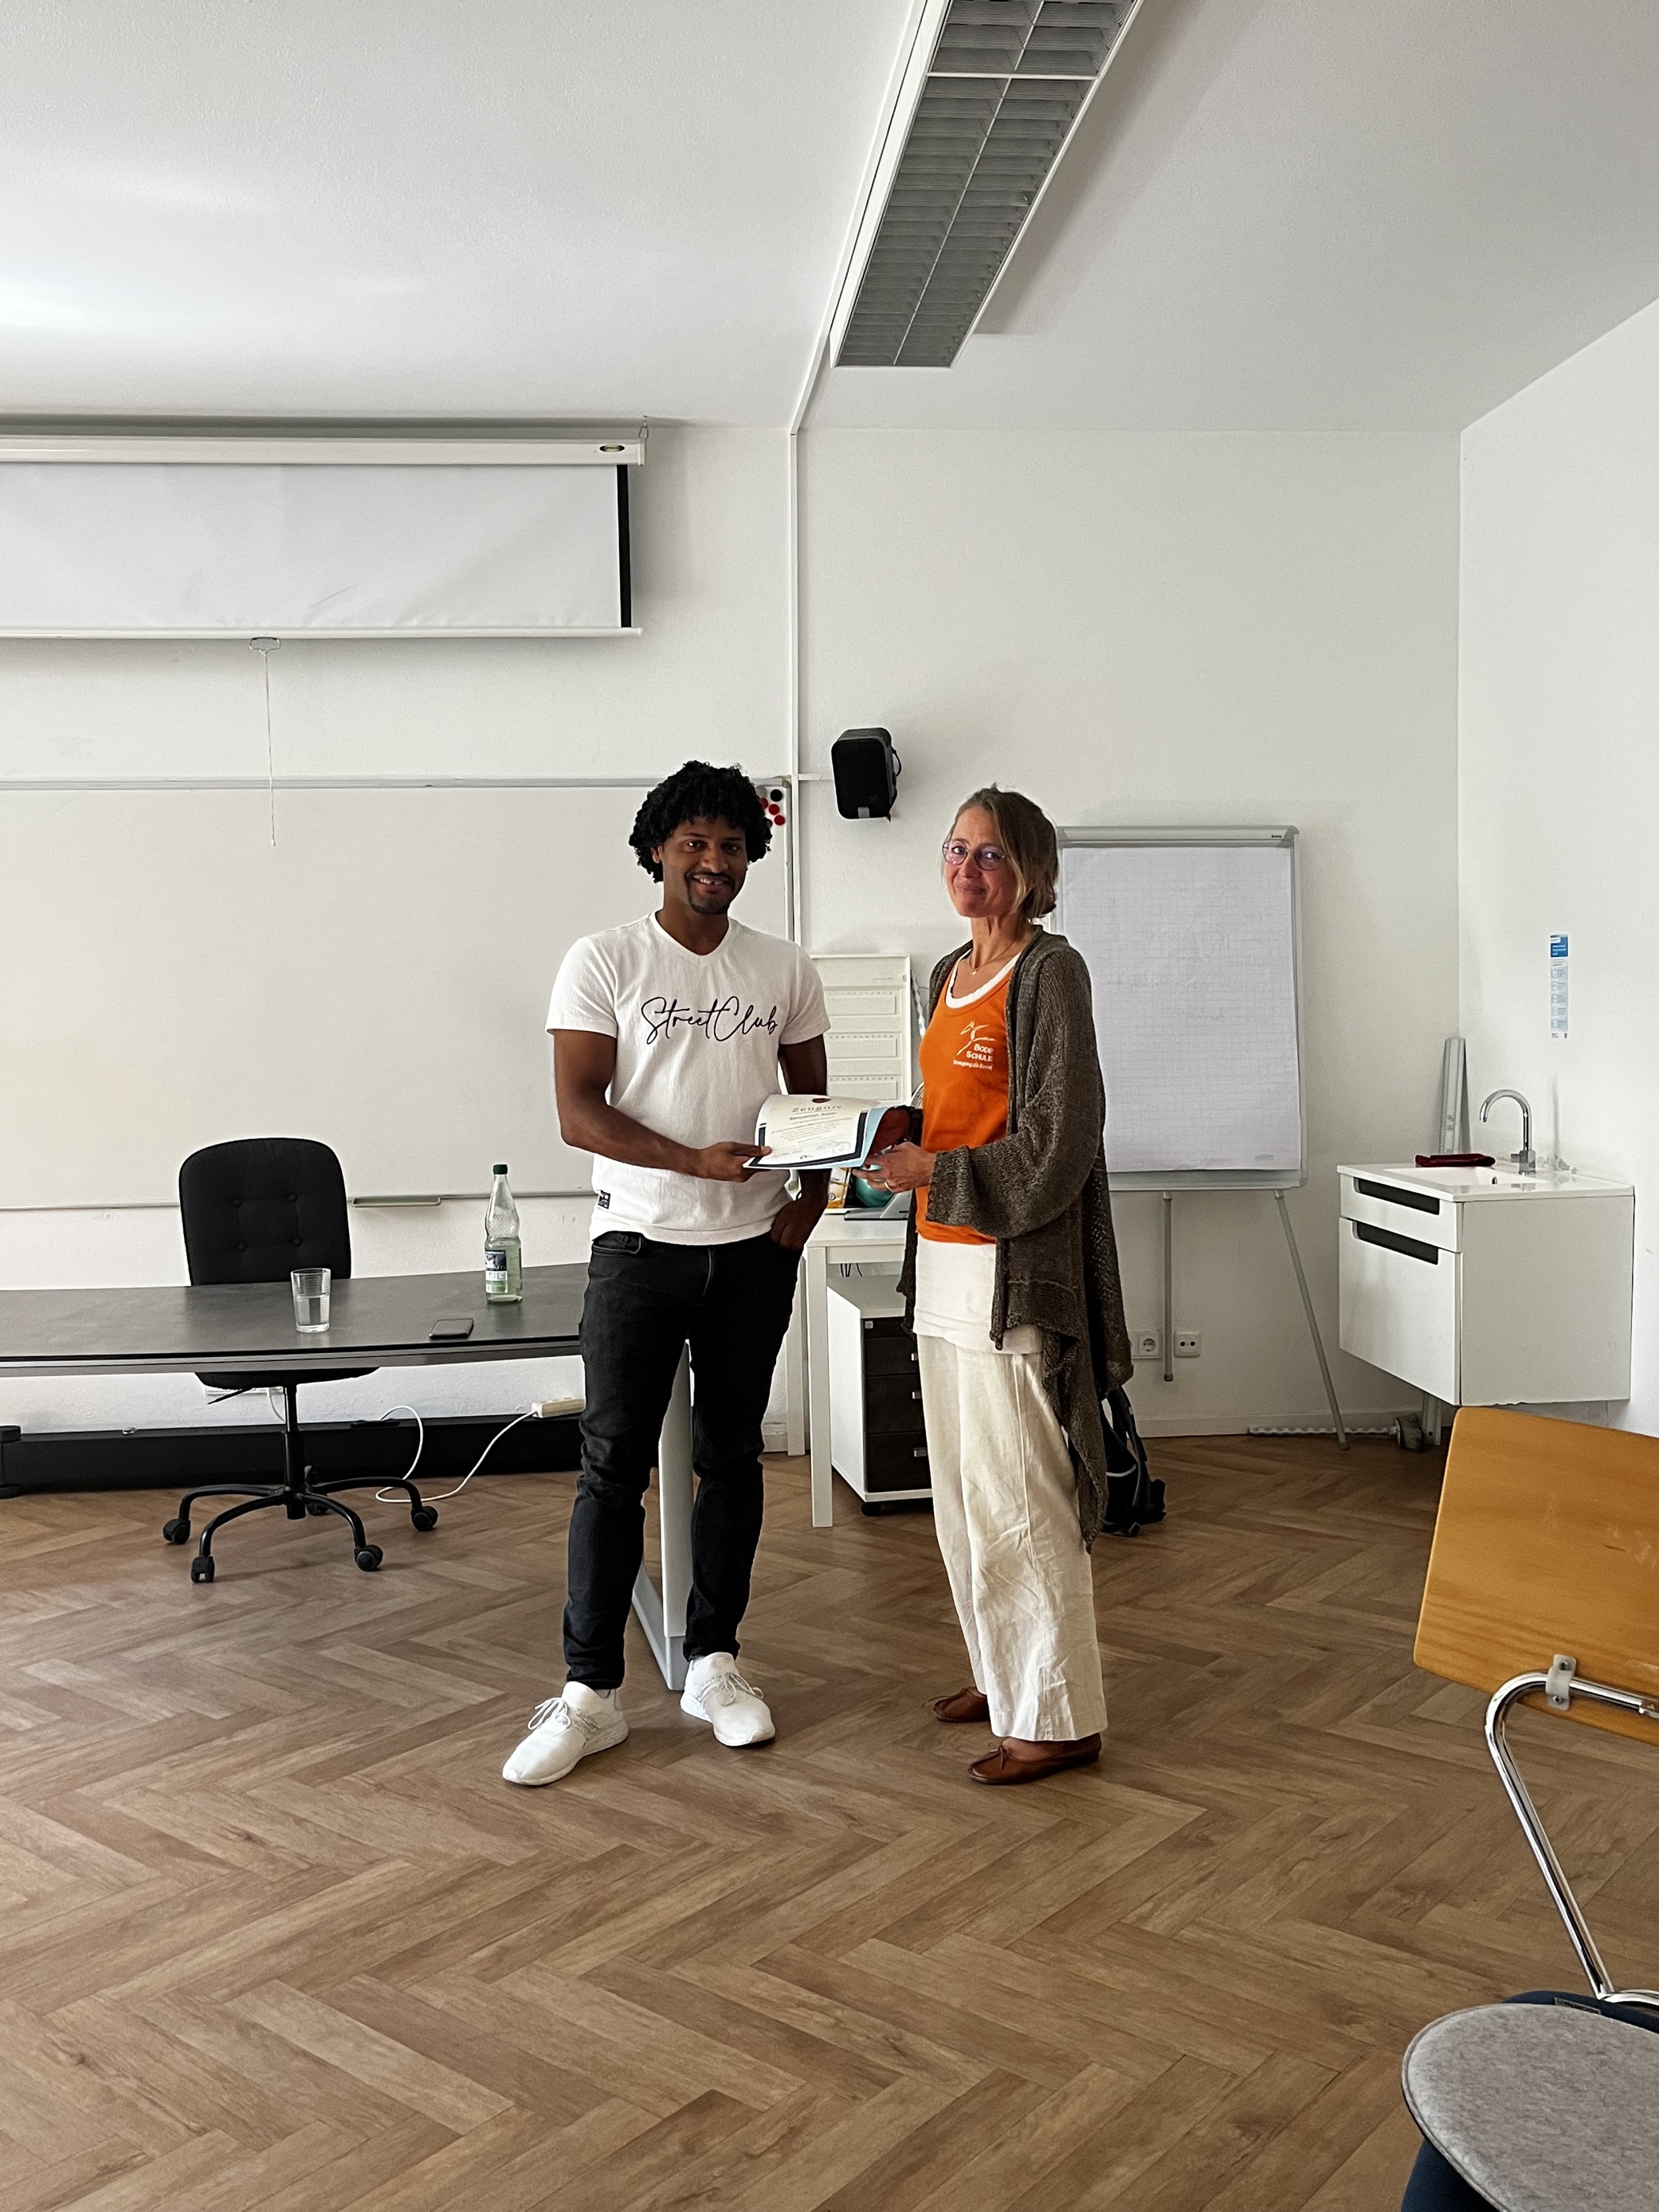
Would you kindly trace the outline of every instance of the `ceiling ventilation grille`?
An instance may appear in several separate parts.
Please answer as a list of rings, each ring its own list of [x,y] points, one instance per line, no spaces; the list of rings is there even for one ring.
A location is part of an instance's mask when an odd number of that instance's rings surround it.
[[[969,331],[1139,0],[951,0],[836,356],[837,366],[949,367]]]

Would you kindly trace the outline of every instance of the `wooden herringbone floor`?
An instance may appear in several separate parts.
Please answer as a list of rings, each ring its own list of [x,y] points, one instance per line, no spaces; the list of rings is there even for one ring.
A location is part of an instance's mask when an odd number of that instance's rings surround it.
[[[777,1711],[776,1745],[732,1754],[680,1715],[637,1647],[629,1686],[632,1740],[551,1790],[514,1792],[496,1778],[530,1704],[554,1688],[568,1477],[475,1484],[424,1539],[385,1510],[386,1569],[362,1577],[331,1528],[264,1522],[228,1536],[217,1583],[197,1589],[156,1534],[167,1503],[152,1493],[0,1503],[0,2206],[170,2212],[1380,2212],[1395,2205],[1416,2142],[1397,2089],[1404,2041],[1440,2010],[1577,1975],[1480,1747],[1474,1698],[1415,1674],[1409,1649],[1438,1467],[1384,1447],[1226,1441],[1157,1446],[1174,1514],[1164,1528],[1095,1553],[1114,1730],[1100,1768],[1014,1793],[972,1787],[963,1771],[984,1739],[932,1723],[926,1702],[964,1673],[927,1518],[910,1516],[810,1530],[802,1468],[778,1463],[745,1657]],[[1655,1980],[1659,1760],[1528,1717],[1534,1774],[1618,1968]]]

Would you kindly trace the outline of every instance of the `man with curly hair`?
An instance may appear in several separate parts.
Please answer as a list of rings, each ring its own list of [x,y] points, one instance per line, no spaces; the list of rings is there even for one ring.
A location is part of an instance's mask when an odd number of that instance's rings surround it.
[[[793,1297],[800,1249],[825,1206],[827,1177],[808,1175],[793,1200],[781,1174],[749,1168],[758,1109],[783,1079],[793,1091],[822,1092],[826,1086],[825,1006],[817,974],[799,945],[746,927],[729,916],[750,866],[768,852],[771,829],[754,787],[740,769],[690,761],[645,799],[630,837],[641,866],[663,887],[659,910],[575,943],[560,967],[548,1016],[562,1134],[594,1156],[595,1212],[581,1339],[586,1377],[582,1464],[569,1534],[564,1690],[539,1706],[503,1771],[507,1781],[535,1786],[562,1779],[583,1757],[621,1743],[629,1732],[620,1702],[624,1632],[643,1550],[643,1499],[682,1351],[689,1344],[696,1381],[692,1456],[698,1483],[691,1527],[691,1582],[684,1648],[690,1667],[682,1708],[733,1747],[769,1741],[775,1727],[763,1698],[735,1664],[763,1514],[762,1420]]]

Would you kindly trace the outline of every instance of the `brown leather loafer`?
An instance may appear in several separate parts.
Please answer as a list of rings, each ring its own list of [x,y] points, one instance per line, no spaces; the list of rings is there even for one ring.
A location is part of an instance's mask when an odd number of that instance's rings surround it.
[[[1012,1786],[1034,1782],[1059,1772],[1095,1763],[1101,1754],[1102,1739],[1097,1734],[1076,1741],[1045,1746],[1038,1755],[1014,1755],[1000,1744],[989,1754],[969,1766],[969,1774],[974,1781],[994,1786]]]
[[[937,1719],[946,1723],[984,1723],[988,1722],[988,1699],[986,1694],[970,1686],[933,1702],[933,1710]]]

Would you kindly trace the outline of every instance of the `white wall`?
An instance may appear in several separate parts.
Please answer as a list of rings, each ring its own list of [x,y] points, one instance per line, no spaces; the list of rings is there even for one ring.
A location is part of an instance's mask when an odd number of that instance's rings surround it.
[[[905,763],[897,814],[890,825],[842,822],[826,785],[806,788],[804,928],[812,950],[905,949],[925,968],[957,934],[937,878],[937,850],[959,797],[988,779],[1023,787],[1062,823],[1293,823],[1302,830],[1310,1183],[1290,1201],[1346,1410],[1358,1420],[1416,1402],[1402,1385],[1335,1352],[1335,1163],[1407,1158],[1431,1138],[1441,1046],[1456,1018],[1455,699],[1457,517],[1455,441],[1438,436],[994,436],[824,430],[803,437],[805,766],[824,771],[833,736],[851,725],[888,726]],[[1202,1333],[1202,1358],[1137,1375],[1136,1413],[1166,1433],[1328,1417],[1273,1203],[1255,1194],[1177,1200],[1177,1326]],[[1132,1194],[1118,1206],[1131,1325],[1157,1327],[1162,1316],[1158,1200]]]
[[[1438,437],[995,437],[818,431],[802,438],[806,767],[822,772],[841,727],[886,722],[907,761],[898,817],[890,826],[842,823],[825,785],[806,786],[801,808],[806,942],[815,950],[908,948],[923,964],[952,939],[934,859],[956,798],[988,776],[1023,785],[1064,821],[1293,821],[1303,830],[1312,1183],[1291,1201],[1330,1343],[1334,1347],[1334,1161],[1407,1156],[1430,1133],[1441,1039],[1455,1024],[1455,445]],[[779,432],[655,433],[635,505],[639,640],[285,647],[274,670],[279,771],[538,774],[665,772],[690,754],[781,767],[787,719],[785,448]],[[0,775],[258,774],[264,764],[256,660],[240,646],[0,645]],[[1203,1332],[1204,1358],[1137,1381],[1137,1409],[1162,1430],[1235,1430],[1251,1421],[1326,1419],[1316,1374],[1271,1202],[1247,1196],[1179,1201],[1177,1322]],[[172,1212],[0,1214],[0,1285],[182,1279],[183,1253]],[[246,1405],[207,1415],[193,1380],[0,1385],[0,1422],[76,1427],[263,1417]],[[428,1412],[504,1409],[563,1387],[564,1377],[506,1368],[377,1376],[325,1394],[343,1414],[370,1414],[407,1397]],[[475,1208],[356,1217],[358,1267],[386,1272],[477,1264]],[[1121,1215],[1133,1322],[1158,1320],[1157,1201],[1127,1197]],[[554,1201],[526,1210],[526,1256],[534,1263],[580,1255],[586,1207]],[[1344,1404],[1359,1419],[1409,1401],[1399,1385],[1337,1357]]]
[[[288,774],[623,775],[666,773],[689,756],[742,761],[757,775],[781,769],[787,755],[787,493],[784,441],[778,432],[655,432],[633,486],[635,592],[645,635],[639,639],[314,643],[284,646],[272,664],[276,771]],[[262,775],[265,763],[258,659],[244,645],[0,642],[0,777]],[[8,1212],[0,1164],[0,1287],[183,1281],[185,1267],[175,1211]],[[38,1430],[266,1419],[258,1401],[234,1401],[210,1414],[192,1377],[0,1382],[0,1421]],[[510,1408],[569,1387],[575,1363],[523,1363],[494,1368],[391,1371],[311,1394],[313,1418],[363,1418],[406,1398],[430,1413]],[[480,1208],[451,1205],[430,1212],[354,1213],[354,1265],[366,1273],[479,1266]],[[526,1258],[537,1264],[581,1256],[588,1209],[577,1200],[526,1207]],[[51,916],[43,914],[31,957],[51,960]],[[781,917],[780,885],[749,896]],[[537,866],[540,855],[520,851],[517,866]],[[653,896],[641,876],[641,911]]]
[[[1522,1090],[1536,1109],[1535,1148],[1579,1168],[1630,1178],[1638,1190],[1632,1397],[1612,1416],[1631,1428],[1659,1434],[1659,1249],[1649,1196],[1659,1171],[1659,876],[1654,858],[1659,792],[1659,305],[1638,314],[1474,425],[1463,436],[1460,720],[1462,989],[1474,1101],[1500,1084]],[[1549,1036],[1547,939],[1563,931],[1571,938],[1570,1024],[1565,1041]],[[1514,1108],[1494,1109],[1494,1151],[1514,1149]]]

